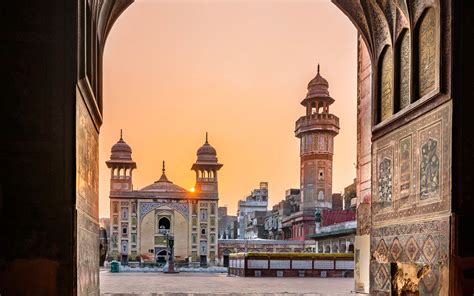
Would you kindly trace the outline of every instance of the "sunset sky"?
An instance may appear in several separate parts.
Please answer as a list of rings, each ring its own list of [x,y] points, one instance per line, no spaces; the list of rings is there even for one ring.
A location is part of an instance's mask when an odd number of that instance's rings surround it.
[[[201,0],[136,0],[117,21],[108,38],[104,55],[104,121],[100,135],[100,217],[109,217],[109,183],[110,173],[105,164],[110,155],[110,148],[119,138],[122,128],[125,141],[133,148],[132,156],[138,166],[133,175],[134,189],[140,189],[160,178],[162,160],[166,161],[167,176],[172,182],[189,190],[194,185],[195,173],[189,169],[196,158],[196,150],[204,143],[205,131],[209,131],[209,141],[217,150],[219,162],[225,164],[219,173],[219,205],[228,207],[230,214],[235,214],[237,202],[263,181],[269,182],[269,207],[284,198],[285,189],[299,188],[299,141],[294,135],[295,122],[306,110],[299,104],[306,94],[307,83],[315,76],[318,62],[321,66],[321,75],[328,80],[330,94],[336,100],[329,110],[340,118],[341,131],[335,140],[333,191],[340,192],[355,179],[356,131],[356,29],[341,11],[328,0],[285,1],[269,0],[252,1],[248,0],[207,1]]]

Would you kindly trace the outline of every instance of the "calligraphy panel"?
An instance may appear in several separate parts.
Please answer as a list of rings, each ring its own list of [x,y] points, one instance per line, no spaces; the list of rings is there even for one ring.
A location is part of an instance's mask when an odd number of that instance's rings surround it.
[[[436,49],[437,45],[436,30],[436,17],[434,9],[428,9],[420,21],[418,33],[418,55],[419,95],[420,98],[429,93],[435,88],[436,74]]]
[[[380,69],[379,68],[380,74],[380,103],[381,121],[383,121],[389,117],[393,114],[393,85],[392,81],[393,63],[391,47],[387,47],[383,53],[381,58]]]
[[[399,76],[400,75],[399,81],[400,85],[399,84],[400,95],[399,93],[400,101],[400,109],[407,107],[410,103],[410,35],[408,31],[406,31],[401,38],[399,50],[400,67],[399,72],[400,70]]]

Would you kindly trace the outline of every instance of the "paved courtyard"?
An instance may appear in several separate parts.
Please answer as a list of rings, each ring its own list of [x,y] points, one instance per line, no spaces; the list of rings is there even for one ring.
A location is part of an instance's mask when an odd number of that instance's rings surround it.
[[[111,295],[205,295],[213,294],[224,295],[336,295],[340,296],[345,295],[356,295],[351,293],[355,284],[352,278],[248,278],[236,277],[221,273],[184,273],[174,274],[152,273],[113,273],[103,270],[100,274],[100,282],[101,294],[106,296]]]

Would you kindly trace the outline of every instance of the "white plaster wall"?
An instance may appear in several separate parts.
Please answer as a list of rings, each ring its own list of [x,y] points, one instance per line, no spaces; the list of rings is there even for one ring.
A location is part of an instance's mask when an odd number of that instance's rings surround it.
[[[189,250],[189,242],[191,238],[188,226],[188,222],[182,214],[173,210],[172,231],[174,235],[175,242],[174,249],[175,253],[175,257],[179,257],[178,260],[182,260],[186,258],[192,254]]]
[[[359,236],[355,236],[355,269],[354,273],[355,287],[355,292],[360,292],[369,293],[370,277],[369,271],[370,261],[370,235],[363,235]],[[356,253],[359,252],[359,258],[358,263]]]
[[[154,230],[155,232],[154,226],[155,220],[154,215],[155,211],[150,211],[149,213],[144,216],[140,223],[139,232],[139,250],[140,254],[148,253],[149,248],[150,249],[154,249]]]

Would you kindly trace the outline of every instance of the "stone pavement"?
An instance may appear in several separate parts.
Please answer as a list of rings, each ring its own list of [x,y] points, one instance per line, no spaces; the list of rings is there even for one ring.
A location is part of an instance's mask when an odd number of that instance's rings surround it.
[[[100,283],[101,295],[107,296],[111,295],[115,296],[130,295],[167,295],[171,296],[192,295],[196,296],[209,295],[235,296],[242,295],[250,296],[251,295],[270,295],[303,295],[307,296],[312,295],[342,296],[355,295],[350,293],[354,286],[354,282],[353,278],[246,278],[230,276],[226,274],[212,273],[184,273],[174,274],[152,273],[112,273],[102,270],[100,274]]]

